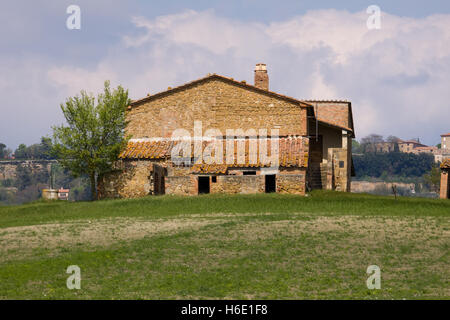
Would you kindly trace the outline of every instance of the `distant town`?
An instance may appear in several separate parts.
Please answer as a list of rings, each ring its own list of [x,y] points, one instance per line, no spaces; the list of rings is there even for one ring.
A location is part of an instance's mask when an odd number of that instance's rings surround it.
[[[404,140],[394,136],[390,136],[385,140],[379,135],[373,134],[365,138],[361,139],[361,145],[365,145],[364,152],[376,152],[380,153],[399,152],[405,153],[420,154],[424,153],[433,155],[436,163],[441,163],[445,159],[450,157],[450,133],[441,134],[441,143],[436,146],[428,146],[420,142],[419,138]]]

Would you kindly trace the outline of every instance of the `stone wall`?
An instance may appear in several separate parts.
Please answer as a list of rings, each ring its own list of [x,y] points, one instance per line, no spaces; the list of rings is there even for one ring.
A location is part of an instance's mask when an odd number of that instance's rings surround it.
[[[166,194],[179,195],[198,195],[198,188],[197,177],[192,175],[187,176],[171,176],[165,177],[165,188]]]
[[[99,198],[137,198],[153,194],[198,195],[198,176],[189,173],[189,168],[177,167],[172,167],[165,162],[142,161],[121,161],[116,167],[114,171],[99,178],[98,185]],[[208,176],[210,180],[210,193],[246,194],[261,193],[265,193],[265,175],[258,171],[256,175],[242,175],[242,170],[240,174],[232,175],[217,175],[213,181],[214,175]],[[306,168],[283,168],[276,176],[277,193],[288,193],[305,195],[306,186]],[[161,188],[153,185],[163,178],[163,192],[160,192]],[[155,172],[159,174],[158,180],[154,178]],[[166,176],[163,176],[163,171]]]
[[[258,175],[252,176],[248,175],[229,175],[227,176],[217,176],[217,183],[211,183],[211,193],[235,193],[248,194],[264,192],[265,184],[264,175]]]
[[[202,121],[203,134],[207,129],[219,129],[224,136],[227,129],[267,129],[269,134],[271,129],[279,127],[279,135],[307,135],[306,107],[302,107],[295,103],[250,89],[231,84],[219,79],[209,79],[204,82],[193,85],[176,92],[133,106],[127,114],[127,119],[130,123],[127,128],[127,133],[132,135],[132,138],[170,137],[175,129],[187,129],[193,137],[194,121]]]
[[[141,197],[152,194],[151,174],[153,170],[153,165],[152,161],[144,161],[122,161],[118,163],[114,171],[98,178],[98,194],[100,199],[107,198],[134,198]]]
[[[334,151],[333,154],[334,187],[333,189],[337,191],[341,191],[348,192],[350,191],[351,183],[349,172],[350,167],[351,163],[349,163],[348,158],[348,153],[346,149],[329,149]]]
[[[277,192],[282,193],[287,193],[294,194],[305,195],[306,189],[306,169],[301,169],[294,172],[290,172],[287,174],[283,174],[281,173],[276,176],[276,180]]]

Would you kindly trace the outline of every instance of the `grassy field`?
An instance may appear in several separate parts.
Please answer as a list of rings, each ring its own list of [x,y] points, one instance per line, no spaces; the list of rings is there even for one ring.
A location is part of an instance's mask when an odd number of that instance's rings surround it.
[[[450,201],[429,199],[383,197],[318,191],[307,197],[274,194],[248,195],[210,195],[194,197],[159,196],[133,200],[114,200],[85,203],[44,202],[12,207],[0,207],[0,299],[184,299],[416,299],[450,298]],[[81,290],[69,290],[66,286],[66,267],[77,264],[81,269]],[[369,290],[366,285],[368,265],[378,265],[381,269],[381,290]]]

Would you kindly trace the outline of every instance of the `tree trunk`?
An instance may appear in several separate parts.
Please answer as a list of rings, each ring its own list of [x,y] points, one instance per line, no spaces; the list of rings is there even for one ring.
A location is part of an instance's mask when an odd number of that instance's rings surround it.
[[[95,172],[90,174],[90,182],[91,194],[91,198],[93,201],[97,200],[96,184],[95,177]]]

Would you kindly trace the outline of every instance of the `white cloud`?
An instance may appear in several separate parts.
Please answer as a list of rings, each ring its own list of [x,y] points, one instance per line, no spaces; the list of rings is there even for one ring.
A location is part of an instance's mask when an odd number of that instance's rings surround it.
[[[424,142],[437,143],[440,133],[449,131],[450,71],[450,15],[435,15],[420,19],[406,18],[383,13],[381,30],[368,30],[366,24],[367,14],[333,10],[318,10],[284,21],[266,24],[237,21],[224,18],[211,10],[200,12],[190,10],[181,13],[149,19],[135,16],[132,21],[136,27],[135,33],[123,36],[122,40],[108,48],[106,55],[96,67],[86,67],[50,64],[43,80],[50,87],[58,87],[58,95],[72,95],[82,89],[92,92],[100,91],[104,80],[109,79],[115,84],[121,84],[130,89],[131,98],[138,98],[200,77],[213,72],[252,82],[254,63],[263,62],[268,63],[271,90],[299,98],[326,98],[347,99],[352,101],[358,138],[374,132],[386,135],[393,134],[406,138],[421,136]],[[8,94],[19,95],[20,80],[18,76]],[[31,93],[39,103],[53,100],[36,92]],[[5,94],[4,87],[0,87],[0,93]]]
[[[65,89],[66,96],[72,96],[78,94],[80,90],[86,88],[87,93],[96,93],[102,91],[104,80],[109,80],[113,83],[117,83],[116,78],[117,74],[111,69],[103,67],[103,65],[99,65],[96,70],[92,71],[77,67],[63,66],[65,67],[53,67],[48,70],[47,75],[50,82],[59,87]]]

